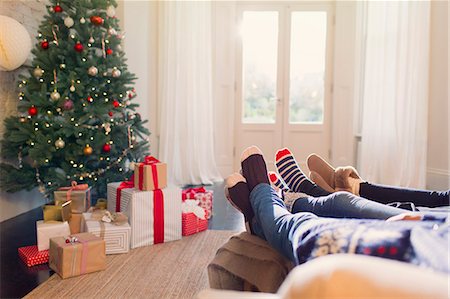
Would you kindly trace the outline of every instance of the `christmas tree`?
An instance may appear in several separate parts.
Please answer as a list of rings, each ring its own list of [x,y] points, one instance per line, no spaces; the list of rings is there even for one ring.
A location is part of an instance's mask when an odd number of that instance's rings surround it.
[[[137,95],[131,86],[136,78],[127,68],[125,56],[120,44],[123,37],[120,32],[115,14],[117,3],[113,0],[52,0],[47,8],[48,12],[39,28],[36,45],[32,51],[34,55],[32,66],[26,74],[19,77],[18,92],[19,101],[18,108],[19,114],[5,119],[5,132],[1,146],[3,161],[0,176],[1,190],[12,192],[36,187],[48,198],[52,196],[52,191],[61,186],[70,186],[71,181],[90,184],[99,197],[105,197],[107,182],[121,181],[129,177],[134,161],[142,160],[148,149],[148,130],[143,126],[144,122],[136,111],[138,105],[132,100]]]

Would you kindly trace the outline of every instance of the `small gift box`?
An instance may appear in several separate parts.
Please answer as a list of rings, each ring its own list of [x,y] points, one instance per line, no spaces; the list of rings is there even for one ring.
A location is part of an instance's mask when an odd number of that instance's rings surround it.
[[[199,187],[197,188],[192,188],[184,189],[182,193],[182,200],[184,201],[187,199],[193,199],[198,200],[199,204],[199,206],[206,210],[206,219],[210,219],[212,216],[213,191],[207,190],[203,187]]]
[[[113,183],[109,183],[107,186],[107,209],[112,212],[121,212],[126,210],[127,205],[128,201],[125,201],[127,202],[121,200],[122,196],[122,191],[125,189],[134,189],[134,181],[135,180],[131,179],[128,181]]]
[[[134,173],[134,184],[139,190],[150,191],[158,189],[164,189],[167,185],[167,164],[161,162],[152,156],[146,156],[143,163],[136,163]]]
[[[43,210],[43,214],[44,222],[55,221],[62,221],[60,222],[68,221],[70,220],[72,216],[71,209],[71,201],[66,201],[64,202],[52,203],[46,204],[42,206]]]
[[[121,190],[121,198],[118,204],[123,212],[128,216],[131,229],[131,239],[130,244],[132,249],[133,248],[181,239],[181,203],[179,199],[182,191],[176,187],[169,187],[162,190],[146,191],[142,191],[132,188],[128,188]],[[108,210],[114,213],[116,206],[109,204],[116,201],[115,191],[121,183],[110,183],[108,186]]]
[[[104,270],[106,266],[105,241],[98,237],[90,233],[81,233],[63,237],[58,237],[50,239],[49,262],[49,266],[64,279],[65,278],[76,276],[97,271]]]
[[[82,214],[76,214],[74,213],[69,221],[70,233],[72,234],[76,234],[82,232],[81,228],[82,220]]]
[[[96,210],[91,213],[83,213],[83,230],[91,233],[105,240],[106,254],[112,254],[125,253],[129,252],[130,242],[131,228],[128,222],[128,217],[122,213],[111,213],[106,210]]]
[[[36,222],[38,250],[41,251],[49,249],[49,239],[54,237],[65,236],[70,235],[70,228],[68,222],[45,222],[41,220]]]
[[[71,187],[62,187],[55,191],[54,192],[55,203],[58,205],[59,203],[68,201],[72,201],[71,205],[71,209],[72,213],[82,213],[87,211],[90,206],[91,202],[91,188],[86,184],[82,184],[78,185],[74,180],[71,184]]]
[[[29,267],[35,266],[36,265],[48,263],[49,259],[49,250],[38,251],[38,248],[35,244],[31,246],[22,247],[18,248],[18,250],[19,256],[25,264]]]
[[[187,199],[182,204],[182,236],[186,236],[194,234],[198,232],[206,230],[208,227],[208,221],[205,217],[205,210],[199,206],[197,201]]]

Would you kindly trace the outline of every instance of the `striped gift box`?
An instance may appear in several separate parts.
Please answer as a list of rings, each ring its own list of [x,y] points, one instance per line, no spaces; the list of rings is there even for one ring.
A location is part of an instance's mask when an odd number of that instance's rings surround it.
[[[169,187],[162,190],[142,191],[131,188],[122,190],[121,201],[121,207],[125,208],[123,212],[128,216],[131,228],[131,248],[135,248],[143,246],[177,240],[181,239],[182,235],[181,230],[181,189],[176,187]],[[111,207],[108,202],[108,208],[111,212],[115,211],[115,206]]]
[[[116,225],[111,223],[107,223],[102,221],[91,220],[92,213],[83,213],[82,230],[86,232],[89,232],[101,238],[105,241],[106,249],[106,254],[114,254],[125,253],[129,252],[130,244],[131,226],[127,223],[120,225]]]
[[[124,189],[120,190],[122,191],[118,191],[118,189],[122,182],[114,182],[116,183],[111,183],[107,184],[107,208],[111,213],[114,212],[121,212],[125,211],[127,207],[128,201],[124,200],[122,200],[122,196],[121,195],[119,201],[117,198],[118,192],[123,193]],[[118,200],[120,208],[116,210],[116,207]],[[133,189],[135,188],[130,188]]]
[[[28,267],[31,267],[35,265],[43,264],[48,263],[49,259],[49,250],[38,251],[38,247],[35,245],[31,245],[33,246],[27,246],[18,248],[18,250],[19,256]]]

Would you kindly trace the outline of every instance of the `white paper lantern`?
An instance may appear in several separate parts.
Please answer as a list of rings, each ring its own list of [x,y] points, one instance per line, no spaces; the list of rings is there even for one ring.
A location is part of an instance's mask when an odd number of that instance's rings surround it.
[[[15,20],[9,17],[0,15],[0,69],[9,71],[19,68],[26,60],[30,53],[32,44],[30,36],[25,27]]]

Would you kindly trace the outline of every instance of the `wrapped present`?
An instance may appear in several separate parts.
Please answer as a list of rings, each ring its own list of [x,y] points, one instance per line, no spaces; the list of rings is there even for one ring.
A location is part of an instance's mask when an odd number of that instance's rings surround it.
[[[136,187],[140,190],[148,191],[165,188],[167,185],[167,164],[161,162],[152,156],[146,156],[143,163],[136,163],[134,173],[134,183]]]
[[[28,267],[31,267],[36,265],[48,263],[49,259],[49,250],[38,251],[38,247],[35,245],[31,245],[33,246],[27,246],[18,248],[18,250],[19,256]]]
[[[62,236],[66,236],[70,234],[70,228],[68,222],[45,222],[41,220],[36,222],[37,238],[37,242],[38,250],[41,251],[49,249],[49,242],[50,238]]]
[[[83,230],[91,233],[105,240],[106,254],[110,254],[125,253],[129,252],[130,244],[131,228],[128,222],[128,217],[122,213],[111,213],[106,210],[96,210],[91,213],[83,213]]]
[[[180,199],[181,191],[178,187],[169,187],[162,190],[146,191],[141,191],[133,188],[123,189],[121,192],[121,201],[120,205],[123,209],[120,210],[128,216],[131,229],[131,248],[134,248],[181,239],[181,203]],[[111,190],[116,189],[119,183],[110,183],[108,186],[108,211],[115,212],[115,206],[111,206],[109,202],[116,202],[115,193]]]
[[[86,184],[82,184],[78,185],[74,180],[71,184],[71,187],[62,187],[55,191],[54,194],[55,203],[57,204],[68,201],[72,201],[71,207],[72,213],[83,213],[87,211],[91,204],[91,188]]]
[[[203,187],[198,187],[200,188],[192,188],[184,189],[182,193],[182,200],[184,201],[188,199],[193,199],[198,200],[199,204],[199,206],[205,209],[206,211],[206,219],[210,219],[212,217],[213,195],[213,191],[209,190],[207,190]]]
[[[104,270],[106,266],[105,241],[98,237],[90,233],[81,233],[63,237],[58,237],[50,239],[49,260],[49,266],[64,279],[65,278],[76,276],[97,271]]]
[[[82,222],[82,214],[80,214],[74,213],[68,223],[69,223],[70,231],[71,234],[76,234],[82,232],[81,228]]]
[[[182,206],[182,236],[186,236],[194,234],[198,232],[206,230],[208,227],[208,221],[205,217],[205,210],[199,206],[197,201],[188,199],[188,200],[183,201]]]
[[[127,189],[134,189],[134,181],[135,180],[131,179],[129,181],[110,183],[107,186],[107,209],[112,212],[118,212],[125,211],[127,203],[129,203],[121,200],[122,196],[122,190]]]
[[[71,201],[66,201],[64,202],[59,202],[56,204],[55,202],[47,204],[46,203],[43,207],[42,205],[43,210],[43,214],[44,222],[55,221],[62,221],[60,222],[68,221],[70,220],[72,215],[71,208]]]

